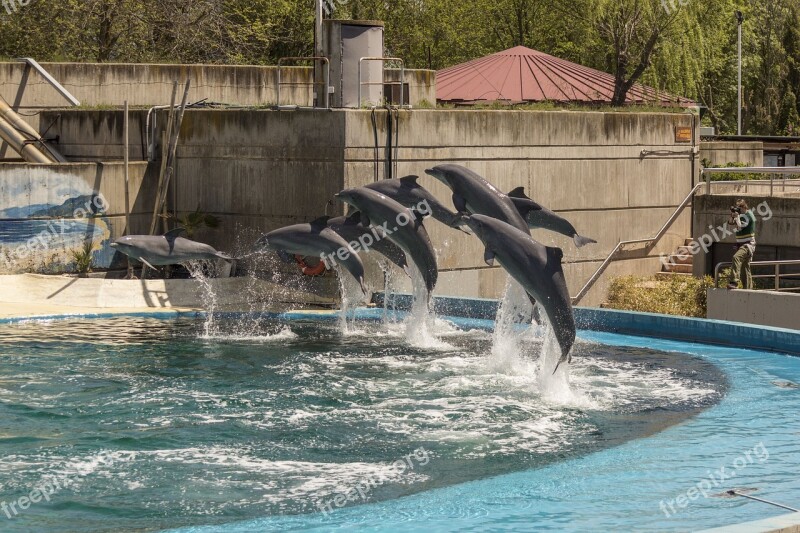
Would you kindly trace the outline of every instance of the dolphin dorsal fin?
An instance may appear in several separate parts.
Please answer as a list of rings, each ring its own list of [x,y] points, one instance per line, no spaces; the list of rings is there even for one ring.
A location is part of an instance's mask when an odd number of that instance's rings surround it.
[[[514,189],[508,193],[508,196],[513,198],[517,198],[530,199],[525,193],[524,191],[524,187],[521,186]]]
[[[172,242],[183,233],[187,231],[184,227],[177,227],[167,232],[163,235],[168,241]]]
[[[398,179],[402,184],[407,185],[414,185],[414,186],[418,185],[416,180],[420,179],[418,175],[409,175]]]
[[[325,215],[317,218],[310,222],[311,227],[321,227],[323,228],[327,226],[327,222],[331,217],[327,215]]]

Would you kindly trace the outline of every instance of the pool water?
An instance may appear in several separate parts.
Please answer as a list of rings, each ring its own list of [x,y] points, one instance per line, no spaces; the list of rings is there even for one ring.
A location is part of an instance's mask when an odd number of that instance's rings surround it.
[[[759,489],[753,494],[792,504],[800,493],[793,471],[800,458],[797,413],[800,364],[792,357],[582,331],[571,370],[573,395],[562,403],[543,398],[537,389],[536,361],[524,357],[499,359],[491,355],[491,335],[481,330],[443,325],[438,332],[440,342],[427,348],[411,348],[392,324],[362,323],[343,335],[335,323],[268,319],[246,334],[203,337],[202,321],[120,318],[3,325],[0,336],[0,493],[4,502],[15,502],[39,486],[58,487],[48,498],[9,518],[0,513],[3,530],[102,531],[187,527],[193,531],[331,530],[336,529],[454,531],[458,530],[627,529],[686,530],[781,514],[779,509],[739,499],[701,498],[667,516],[659,506],[758,445],[769,455],[738,470],[734,486]],[[232,332],[240,320],[229,319]]]

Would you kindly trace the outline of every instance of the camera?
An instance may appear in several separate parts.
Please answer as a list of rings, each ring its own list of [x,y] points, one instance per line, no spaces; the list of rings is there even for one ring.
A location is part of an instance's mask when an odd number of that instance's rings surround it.
[[[736,206],[731,206],[730,209],[731,213],[741,214],[741,208]]]

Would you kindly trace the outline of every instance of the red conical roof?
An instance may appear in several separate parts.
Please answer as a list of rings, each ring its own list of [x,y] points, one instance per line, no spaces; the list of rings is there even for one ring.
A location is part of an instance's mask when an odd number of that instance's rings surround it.
[[[438,71],[436,79],[436,96],[438,101],[447,102],[475,103],[500,100],[515,103],[544,101],[565,102],[610,103],[614,92],[614,77],[610,74],[580,65],[522,46],[518,46],[507,50]],[[673,96],[636,83],[628,93],[628,103],[669,103],[675,105],[696,105],[691,100]]]

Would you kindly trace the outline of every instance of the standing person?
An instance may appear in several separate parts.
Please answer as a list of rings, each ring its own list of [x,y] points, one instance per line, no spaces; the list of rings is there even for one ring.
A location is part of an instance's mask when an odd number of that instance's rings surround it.
[[[738,289],[740,279],[742,280],[745,289],[753,289],[753,281],[750,264],[754,254],[756,244],[755,237],[755,217],[744,199],[739,199],[731,209],[731,215],[727,225],[737,226],[735,251],[732,261],[732,266],[728,289]]]

